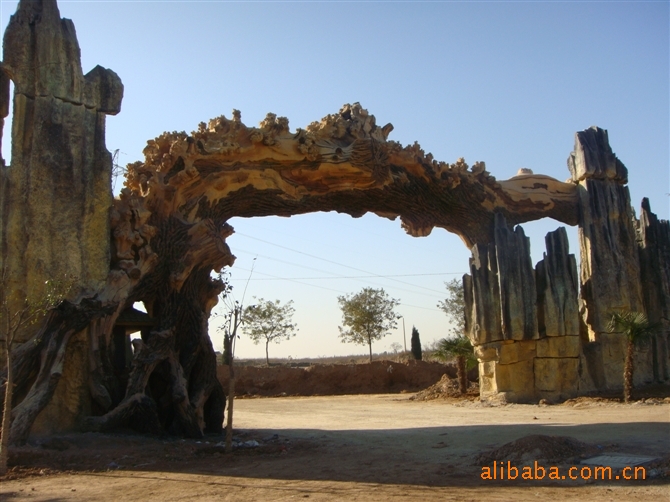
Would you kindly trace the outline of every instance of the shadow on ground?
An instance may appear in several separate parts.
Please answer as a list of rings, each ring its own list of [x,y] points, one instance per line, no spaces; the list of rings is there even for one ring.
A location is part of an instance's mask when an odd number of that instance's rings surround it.
[[[115,477],[153,478],[161,472],[233,477],[237,479],[324,481],[423,486],[432,487],[525,484],[558,486],[590,483],[594,480],[562,481],[543,480],[523,481],[481,480],[482,466],[477,463],[477,456],[523,437],[534,435],[570,437],[586,444],[582,450],[571,450],[561,457],[539,449],[527,451],[523,461],[532,464],[536,459],[542,466],[555,465],[566,469],[583,458],[601,453],[662,457],[670,451],[670,423],[649,421],[632,423],[601,423],[584,425],[548,424],[479,425],[412,428],[382,430],[259,429],[238,432],[239,442],[258,442],[258,446],[238,449],[231,455],[223,453],[222,436],[209,436],[200,441],[126,434],[66,434],[11,450],[10,465],[20,466],[13,471],[15,476],[48,474],[62,472],[114,473]],[[616,482],[621,483],[666,483],[670,478],[661,477],[670,468],[667,456],[663,463],[652,466],[662,473],[653,480]],[[210,483],[228,485],[228,480],[212,477]]]

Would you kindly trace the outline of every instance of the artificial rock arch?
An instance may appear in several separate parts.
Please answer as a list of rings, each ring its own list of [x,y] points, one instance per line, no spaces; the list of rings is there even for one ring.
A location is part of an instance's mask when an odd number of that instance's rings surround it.
[[[541,338],[548,338],[549,299],[563,298],[554,326],[570,316],[567,336],[578,337],[578,365],[591,357],[594,374],[606,366],[583,348],[603,335],[600,323],[608,308],[627,306],[601,296],[593,280],[607,280],[598,246],[598,217],[624,228],[610,255],[618,256],[620,242],[628,242],[625,259],[647,248],[647,274],[661,277],[658,287],[665,300],[652,307],[668,319],[667,226],[647,211],[639,236],[649,246],[636,245],[629,212],[610,212],[612,196],[626,197],[625,170],[605,146],[606,133],[598,128],[584,132],[588,148],[576,149],[570,183],[528,173],[503,181],[496,180],[480,161],[469,167],[461,158],[454,165],[436,161],[417,144],[405,147],[388,139],[392,125],[378,126],[374,116],[355,103],[302,129],[290,131],[287,119],[269,114],[257,129],[243,125],[239,112],[200,124],[194,133],[166,133],[147,143],[144,161],[128,165],[125,187],[117,199],[111,198],[111,158],[104,144],[104,115],[119,112],[123,86],[113,71],[97,67],[84,77],[74,27],[70,20],[61,20],[55,0],[21,1],[5,34],[3,72],[15,81],[12,165],[2,168],[1,240],[2,266],[9,274],[12,291],[18,298],[39,292],[44,279],[66,273],[79,277],[77,293],[49,316],[36,333],[27,333],[15,352],[16,393],[10,441],[20,443],[29,433],[80,427],[91,430],[105,430],[124,425],[196,436],[222,428],[224,392],[216,378],[215,356],[207,330],[207,320],[224,285],[210,274],[235,262],[225,240],[233,231],[226,221],[233,216],[290,215],[318,211],[340,211],[356,217],[369,212],[400,220],[409,235],[426,236],[435,226],[456,233],[473,252],[472,277],[465,280],[468,302],[468,333],[477,347],[486,393],[514,400],[533,398],[544,392],[568,394],[588,390],[586,385],[547,390],[535,384],[535,366]],[[540,273],[529,266],[530,255],[508,252],[524,247],[523,231],[513,225],[548,216],[570,225],[581,224],[593,255],[588,274],[582,269],[580,301],[565,274],[576,274],[559,231]],[[121,374],[114,365],[115,328],[136,300],[144,302],[152,324],[138,344],[129,373]],[[517,392],[529,379],[509,377],[521,372],[520,362],[531,369],[532,393]],[[515,280],[534,285],[523,299],[512,294]],[[595,195],[602,185],[607,196],[605,205],[594,205]],[[592,388],[612,384],[612,379],[591,378]],[[626,277],[639,288],[639,266]],[[587,326],[585,338],[574,332],[574,326]],[[484,306],[501,317],[482,316]],[[537,321],[539,307],[544,328],[540,332]],[[525,360],[509,355],[526,350]],[[597,140],[592,150],[588,142],[593,134]]]

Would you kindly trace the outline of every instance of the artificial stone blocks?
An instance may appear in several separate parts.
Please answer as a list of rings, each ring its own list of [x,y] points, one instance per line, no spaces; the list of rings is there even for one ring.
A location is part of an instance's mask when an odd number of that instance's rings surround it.
[[[501,215],[497,215],[494,242],[472,248],[471,274],[464,277],[466,312],[466,332],[474,344],[482,375],[482,396],[490,398],[503,393],[505,400],[557,399],[592,391],[622,387],[625,340],[621,334],[608,332],[608,324],[613,311],[645,311],[652,322],[659,321],[662,330],[647,343],[637,348],[635,355],[635,384],[670,379],[670,357],[668,340],[670,311],[670,225],[651,213],[648,200],[643,200],[639,222],[633,215],[627,186],[627,169],[611,150],[606,131],[594,127],[576,134],[574,150],[568,160],[568,166],[579,194],[579,232],[581,267],[578,276],[575,256],[569,254],[567,233],[563,227],[546,235],[546,252],[533,271],[529,269],[530,251],[522,230],[508,228]]]
[[[576,392],[578,385],[578,371],[581,342],[579,335],[578,282],[574,255],[569,254],[567,234],[562,227],[546,236],[547,251],[534,270],[531,263],[529,242],[520,226],[513,230],[507,227],[503,217],[496,218],[495,243],[487,245],[474,246],[470,262],[472,275],[464,276],[466,312],[466,332],[475,346],[475,354],[480,361],[481,387],[482,397],[526,402],[541,397],[551,398],[568,397]]]
[[[581,350],[581,342],[579,336],[557,336],[555,337],[547,337],[536,341],[536,356],[539,358],[578,358]]]
[[[556,394],[560,397],[564,398],[574,395],[577,389],[578,383],[577,374],[578,376],[579,359],[576,357],[545,358],[539,357],[534,360],[534,386],[537,393],[547,397],[549,393]]]

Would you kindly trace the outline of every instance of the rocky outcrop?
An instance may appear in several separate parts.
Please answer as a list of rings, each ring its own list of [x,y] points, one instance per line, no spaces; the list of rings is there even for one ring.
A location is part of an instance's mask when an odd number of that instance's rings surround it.
[[[464,277],[465,310],[466,314],[465,331],[475,345],[504,340],[525,340],[538,338],[535,289],[535,277],[531,262],[529,241],[520,225],[513,230],[508,227],[505,219],[501,214],[497,214],[495,220],[494,243],[487,245],[477,245],[472,248],[472,257],[470,261],[470,274]]]
[[[545,238],[547,252],[542,260],[536,264],[535,270],[537,283],[537,304],[540,338],[536,345],[536,358],[534,362],[535,389],[539,396],[550,399],[564,398],[575,395],[578,390],[581,347],[578,302],[578,280],[575,256],[569,253],[568,238],[564,226],[555,231],[548,233]]]
[[[581,284],[580,296],[584,304],[584,320],[588,328],[590,341],[597,341],[600,334],[605,333],[613,309],[639,311],[643,308],[642,301],[638,256],[629,191],[623,184],[627,181],[627,169],[615,156],[608,142],[607,131],[594,127],[576,134],[574,151],[568,159],[568,166],[572,175],[573,182],[578,183],[580,215],[579,232],[581,262],[580,280]]]
[[[46,278],[77,277],[80,291],[100,291],[108,279],[110,261],[110,230],[109,213],[112,203],[111,180],[112,158],[105,145],[105,115],[119,113],[123,91],[122,83],[114,72],[98,66],[86,75],[82,73],[79,47],[71,20],[61,19],[55,0],[20,2],[4,34],[4,60],[2,64],[0,115],[5,116],[9,97],[4,85],[10,78],[14,84],[14,124],[12,130],[12,163],[0,171],[0,251],[0,268],[6,271],[13,302],[41,295]]]
[[[513,231],[507,226],[503,217],[499,213],[496,217],[495,236],[495,243],[500,293],[501,325],[503,338],[507,340],[526,340],[538,338],[538,331],[536,307],[535,278],[530,255],[530,241],[526,236],[521,226],[517,226]]]
[[[575,256],[569,253],[569,246],[567,232],[563,226],[555,231],[548,233],[545,238],[547,252],[542,260],[536,264],[535,271],[537,286],[537,296],[538,328],[540,337],[550,337],[579,336],[578,285],[578,280]]]
[[[625,339],[620,335],[608,333],[608,325],[613,311],[644,311],[638,251],[634,221],[635,216],[631,207],[629,189],[623,184],[627,182],[627,169],[615,156],[608,142],[607,132],[595,127],[576,133],[574,151],[567,160],[573,182],[577,184],[580,200],[579,236],[581,261],[580,274],[580,293],[582,318],[586,328],[588,341],[593,346],[585,346],[584,367],[597,388],[604,389],[620,388],[622,384]],[[637,382],[650,380],[647,368],[651,368],[649,351],[640,347],[637,357],[642,360],[636,375]]]
[[[645,310],[650,321],[660,324],[659,333],[653,337],[651,342],[652,356],[652,369],[653,379],[658,382],[670,380],[670,345],[669,341],[670,331],[670,223],[666,220],[660,220],[651,210],[649,200],[644,198],[641,205],[640,217],[637,223],[637,232],[643,300]]]
[[[482,398],[517,402],[535,400],[539,398],[557,399],[573,396],[578,391],[581,344],[579,335],[578,290],[575,256],[569,253],[567,234],[562,227],[546,236],[547,251],[534,270],[531,265],[529,243],[520,226],[512,232],[499,217],[496,227],[496,242],[490,246],[474,246],[471,262],[471,274],[464,277],[464,289],[466,308],[466,332],[475,346],[475,353],[480,363],[480,386]],[[506,331],[502,320],[506,316],[514,321]]]
[[[580,183],[586,179],[614,181],[618,184],[626,184],[628,180],[628,172],[626,168],[613,152],[609,144],[608,132],[598,127],[591,128],[575,133],[575,146],[568,159],[568,167],[573,182]]]
[[[474,346],[502,340],[502,327],[500,303],[500,293],[495,244],[484,245],[478,244],[472,247],[472,256],[469,261],[470,274],[463,275],[465,312],[465,332]]]

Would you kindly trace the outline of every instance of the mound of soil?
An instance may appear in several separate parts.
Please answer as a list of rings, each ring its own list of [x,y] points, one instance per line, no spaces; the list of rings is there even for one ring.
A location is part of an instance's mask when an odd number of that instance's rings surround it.
[[[249,366],[236,366],[235,371],[236,379],[235,394],[239,397],[262,396],[306,396],[414,392],[427,388],[439,381],[443,375],[456,376],[456,365],[412,360],[404,363],[388,361],[376,361],[365,364],[348,364],[314,365],[304,368],[280,366],[263,367]],[[229,375],[228,366],[218,366],[218,377],[225,389],[228,389]]]
[[[464,399],[470,401],[479,400],[479,386],[475,383],[469,382],[468,392],[464,395],[460,394],[457,378],[451,378],[445,373],[438,382],[410,397],[409,400],[424,401],[428,401],[438,399]]]
[[[542,461],[554,463],[560,463],[565,462],[578,463],[580,459],[603,452],[598,446],[588,444],[571,437],[561,436],[529,435],[508,443],[492,451],[483,453],[476,457],[475,465],[487,465],[497,461],[508,461],[519,464],[529,461]]]

